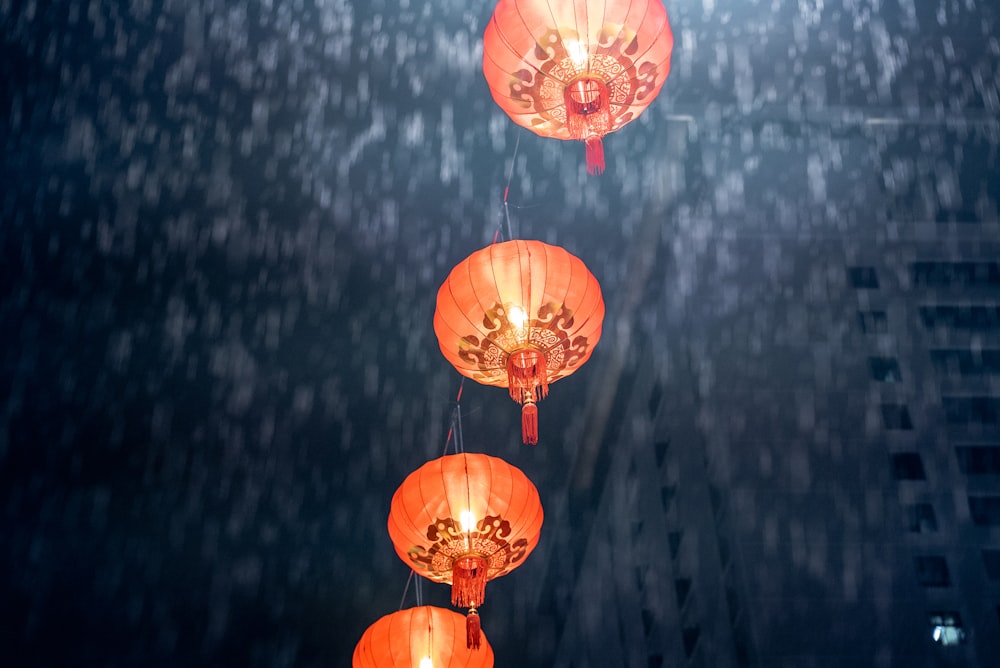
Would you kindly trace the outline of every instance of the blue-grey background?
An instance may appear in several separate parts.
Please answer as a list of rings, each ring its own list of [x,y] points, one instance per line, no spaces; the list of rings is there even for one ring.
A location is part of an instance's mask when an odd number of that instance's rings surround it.
[[[431,325],[436,289],[453,265],[491,240],[504,218],[504,187],[513,234],[561,245],[582,258],[601,282],[609,309],[603,338],[590,362],[540,403],[541,443],[520,444],[517,408],[503,391],[466,382],[461,405],[466,449],[503,457],[534,479],[547,512],[541,545],[521,568],[489,585],[481,618],[501,666],[996,666],[1000,658],[1000,464],[1000,278],[1000,42],[997,6],[987,0],[673,0],[667,4],[676,42],[671,75],[647,114],[606,139],[607,174],[587,177],[581,144],[540,138],[513,125],[494,104],[481,73],[482,33],[493,7],[484,0],[171,0],[0,2],[0,664],[15,666],[346,666],[364,628],[400,606],[408,572],[390,545],[384,525],[392,492],[411,470],[442,452],[460,378],[440,355]],[[958,614],[966,643],[950,648],[934,642],[931,614]],[[447,607],[447,588],[425,583],[420,600]]]

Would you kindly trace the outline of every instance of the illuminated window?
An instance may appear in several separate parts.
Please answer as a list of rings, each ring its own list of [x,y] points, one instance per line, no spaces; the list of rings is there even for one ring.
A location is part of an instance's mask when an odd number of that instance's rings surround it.
[[[964,642],[965,638],[965,633],[960,620],[958,612],[949,611],[931,613],[928,618],[931,628],[931,636],[933,641],[943,646],[951,646],[958,645]]]

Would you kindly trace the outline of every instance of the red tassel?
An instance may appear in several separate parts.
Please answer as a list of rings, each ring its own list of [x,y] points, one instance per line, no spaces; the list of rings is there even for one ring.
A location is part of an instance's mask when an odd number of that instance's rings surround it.
[[[566,127],[571,138],[585,141],[587,171],[592,175],[601,175],[605,169],[605,160],[601,137],[612,130],[608,85],[601,79],[588,75],[572,81],[564,89],[564,102],[567,116]]]
[[[542,352],[532,349],[521,349],[509,355],[507,362],[508,386],[511,398],[518,403],[524,402],[528,396],[533,401],[544,398],[548,391],[547,360]]]
[[[538,413],[536,404],[532,403],[525,403],[522,407],[522,439],[524,443],[533,445],[537,444],[538,438]]]
[[[472,555],[466,555],[455,560],[452,567],[452,604],[457,607],[476,607],[482,604],[484,600],[488,566],[487,562],[483,557]]]
[[[481,628],[479,615],[475,608],[470,608],[467,615],[466,622],[467,648],[472,649],[479,649],[481,642]]]
[[[592,135],[586,139],[586,158],[587,170],[590,175],[601,175],[605,170],[605,161],[602,138],[598,136]]]

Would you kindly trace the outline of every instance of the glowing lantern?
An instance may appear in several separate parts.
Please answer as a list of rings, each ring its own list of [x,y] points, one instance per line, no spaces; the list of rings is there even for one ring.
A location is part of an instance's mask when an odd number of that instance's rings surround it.
[[[637,118],[658,94],[668,74],[673,40],[665,9],[659,0],[500,0],[484,35],[483,71],[495,101],[513,121],[542,136],[585,141],[588,173],[597,174],[604,172],[603,136]]]
[[[522,405],[522,435],[525,443],[537,443],[538,434],[536,402],[547,394],[549,384],[572,373],[589,358],[600,337],[605,309],[599,284],[581,260],[561,248],[536,241],[514,240],[489,246],[474,253],[454,268],[438,292],[434,326],[442,353],[460,373],[483,384],[507,387],[512,398]]]
[[[446,609],[429,606],[421,606],[403,610],[384,616],[368,628],[362,636],[355,649],[352,662],[352,668],[492,668],[494,664],[494,654],[488,642],[482,637],[479,650],[469,648],[460,640],[464,635],[465,620],[461,615]]]
[[[537,544],[543,519],[543,513],[537,489],[519,469],[497,458],[482,454],[461,453],[432,460],[409,475],[393,495],[388,521],[389,534],[398,555],[418,574],[433,581],[452,584],[452,605],[469,609],[466,621],[468,647],[480,646],[478,607],[484,602],[486,582],[506,574],[521,564]]]

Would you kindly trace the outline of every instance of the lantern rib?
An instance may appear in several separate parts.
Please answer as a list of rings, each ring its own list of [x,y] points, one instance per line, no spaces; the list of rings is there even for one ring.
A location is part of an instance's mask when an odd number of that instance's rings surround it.
[[[590,324],[596,313],[598,316],[597,328],[590,330],[597,334],[598,341],[603,328],[603,320],[605,312],[603,297],[600,292],[600,286],[596,279],[593,281],[588,281],[584,292],[581,296],[580,303],[583,304],[587,302],[587,297],[591,294],[592,287],[596,287],[598,292],[593,302],[593,307],[585,314],[580,314],[583,320],[578,327],[578,331],[587,330],[586,324]],[[585,359],[589,359],[595,345],[597,345],[595,340],[588,351]]]
[[[573,259],[574,258],[567,253],[567,264],[571,267],[570,275],[570,279],[567,283],[567,292],[560,296],[559,302],[565,305],[565,299],[568,293],[569,286],[572,286],[572,268],[574,263]],[[545,347],[542,352],[547,358],[548,354],[553,348],[556,343]],[[545,246],[546,260],[546,264],[548,264],[548,255],[552,248]],[[548,370],[546,364],[546,375],[548,375]]]
[[[564,81],[545,72],[538,68],[534,63],[527,60],[513,45],[511,41],[501,28],[494,15],[490,23],[495,26],[494,31],[506,47],[508,52],[513,55],[519,60],[519,64],[530,67],[535,73],[553,81],[560,83],[565,83]],[[504,65],[497,61],[490,55],[489,51],[484,49],[484,53],[496,67],[500,71],[511,74]],[[531,26],[528,26],[518,6],[518,15],[527,29],[528,34],[534,37],[534,32]],[[503,96],[510,98],[507,94]]]
[[[481,334],[480,325],[470,317],[466,309],[463,309],[452,288],[451,275],[445,280],[448,287],[448,293],[451,297],[453,303],[458,307],[457,309],[471,326],[474,331]],[[508,352],[488,335],[483,335],[484,340],[488,341],[499,349]],[[445,322],[449,329],[460,338],[460,333],[453,328],[449,322]],[[482,303],[477,290],[476,293],[477,304],[482,308]],[[471,268],[471,263],[465,262],[466,269],[468,272]],[[470,271],[469,276],[469,282],[472,284]],[[471,371],[478,367],[471,367]]]
[[[513,3],[517,8],[522,24],[525,28],[527,33],[534,37],[537,26],[529,23],[520,9],[521,3],[515,0]],[[551,25],[558,29],[560,23],[555,11],[553,9],[551,3],[547,0],[545,4],[548,10],[551,21]],[[562,35],[559,33],[560,43],[562,43]]]
[[[468,458],[463,454],[463,467],[465,478],[465,485],[464,483],[466,500],[466,510],[472,513],[473,509],[471,498],[471,481],[469,469],[469,463]],[[471,533],[475,526],[466,533]],[[461,510],[459,516],[461,519]],[[469,547],[471,548],[471,543]]]
[[[492,97],[513,122],[542,136],[565,140],[582,140],[563,118],[566,102],[552,91],[564,88],[578,76],[592,77],[617,90],[609,102],[610,117],[599,128],[588,126],[598,137],[618,130],[642,114],[661,90],[669,73],[674,41],[666,9],[660,0],[621,0],[620,4],[603,0],[551,0],[528,2],[500,0],[484,34],[483,69]],[[569,65],[563,61],[570,46],[575,50],[582,47],[588,54],[585,63]],[[613,74],[602,67],[601,62],[621,62],[621,71]],[[579,39],[578,44],[564,39],[572,29]],[[625,57],[621,50],[630,48],[640,50]],[[617,27],[615,34],[602,32]],[[554,51],[559,58],[548,57]]]
[[[434,644],[434,637],[433,618],[431,615],[427,615],[426,622],[427,654],[432,658],[432,662],[436,658],[436,654]]]
[[[553,26],[555,27],[556,31],[559,36],[559,40],[565,50],[567,46],[563,40],[561,31],[559,31],[560,21],[556,18],[556,14],[552,7],[552,1],[546,0],[546,6],[548,7]],[[576,9],[575,1],[572,5],[574,10],[572,15],[573,21],[573,27],[576,32],[578,37],[582,35],[587,34],[587,45],[589,53],[589,34],[580,31],[579,18]],[[587,7],[587,3],[585,1],[582,6]],[[570,4],[564,2],[563,5]]]
[[[524,61],[523,64],[531,68],[537,75],[553,81],[561,85],[566,84],[563,80],[548,74],[539,69],[534,64]],[[557,103],[550,107],[540,107],[532,105],[529,110],[518,115],[536,115],[538,110],[548,111],[563,106],[562,103]],[[498,91],[488,79],[487,83],[496,96],[504,98],[513,102],[521,102],[510,96],[509,92]],[[514,74],[507,71],[504,66],[498,63],[487,53],[489,60],[495,64],[497,69],[510,74]],[[508,43],[508,48],[511,48]]]
[[[662,11],[662,19],[658,28],[650,33],[653,37],[641,53],[632,58],[633,62],[638,62],[646,54],[658,45],[658,41],[655,37],[666,28],[669,32],[669,19],[663,6],[660,0],[652,0],[647,2],[643,15],[643,21],[638,24],[642,26],[649,15],[651,8],[659,6]],[[673,50],[673,38],[672,31],[670,31],[669,46],[664,58],[655,65],[658,71],[660,67],[666,61],[668,64]],[[626,74],[627,69],[609,80],[609,84]]]
[[[530,61],[515,48],[510,40],[502,30],[494,15],[490,22],[495,26],[494,31],[506,47],[509,52],[519,59],[519,64],[531,68],[535,73],[560,85],[567,85],[567,81],[558,77],[553,76],[539,68],[534,62]],[[561,107],[565,104],[557,100],[550,106],[532,106],[530,110],[519,114],[532,116],[536,115],[541,111],[547,112]],[[521,21],[529,35],[534,35],[535,26],[529,25],[520,9],[519,3],[514,2],[514,6]],[[495,65],[498,70],[511,74],[505,66],[492,57],[489,51],[484,49],[484,55]],[[490,88],[500,96],[512,101],[517,101],[504,91],[497,91],[492,85],[488,76],[487,81]],[[549,2],[546,2],[553,24],[558,24],[558,20]],[[588,72],[591,65],[588,60]],[[560,33],[560,43],[562,43],[562,37]]]
[[[511,524],[512,533],[517,534],[528,525],[523,521],[524,510],[528,500],[524,495],[516,499],[520,505],[515,508],[513,504],[514,499],[513,495],[508,504],[507,515],[508,520],[512,517],[516,519]],[[509,554],[512,546],[508,545],[505,551]],[[509,480],[510,487],[514,486],[513,480]]]
[[[665,65],[669,66],[672,54],[672,47],[663,59],[657,62],[655,66],[655,70],[659,71],[661,67]],[[622,72],[614,77],[607,82],[609,85],[624,75],[626,73]],[[656,89],[662,88],[666,80],[665,76]],[[644,109],[646,105],[628,105],[631,107],[640,107]],[[648,48],[646,52],[649,52]]]
[[[415,668],[424,657],[430,657],[434,668],[493,668],[495,659],[492,647],[483,633],[480,649],[467,648],[465,640],[465,620],[462,615],[447,609],[430,606],[419,606],[383,616],[366,629],[356,647],[351,662],[352,668],[385,668],[392,666]]]
[[[601,28],[604,25],[607,19],[607,0],[602,3]],[[592,59],[588,58],[587,69],[588,74],[592,74],[591,60]],[[591,53],[590,35],[589,26],[588,27],[588,53]],[[598,42],[597,48],[601,47],[599,41]]]
[[[535,268],[533,262],[532,254],[530,245],[517,243],[518,257],[518,262],[519,270],[523,267],[521,260],[522,253],[527,254],[527,272],[520,270],[519,274],[521,278],[521,289],[522,307],[525,311],[527,340],[531,342],[533,329],[532,320],[536,314],[538,305],[533,302],[532,280]],[[546,275],[543,279],[542,283],[543,289],[547,279],[547,262],[546,265]]]
[[[490,309],[491,305],[483,303],[477,282],[473,281],[471,272],[472,268],[472,262],[465,261],[465,268],[468,273],[468,278],[469,284],[474,286],[474,291],[480,311],[484,313]],[[493,286],[497,285],[493,261],[492,250],[497,244],[493,244],[485,249],[489,252],[490,260],[489,264],[491,274],[493,278]],[[509,351],[488,335],[483,337],[500,350],[509,353]],[[467,319],[478,332],[481,327],[474,322],[465,313]],[[499,301],[499,289],[496,296]]]
[[[594,307],[585,314],[580,314],[584,319],[577,328],[578,331],[585,329],[584,325],[590,321],[595,312],[600,311],[603,322],[603,297],[600,291],[600,286],[595,277],[593,281],[586,281],[586,286],[582,295],[580,295],[579,303],[582,305],[586,303],[592,287],[596,286],[598,290],[597,298],[594,302]],[[580,265],[588,275],[592,276],[589,270],[583,262],[579,261]],[[602,308],[598,309],[599,304]]]
[[[419,474],[415,481],[420,501],[420,509],[425,511],[428,507],[428,500],[424,493],[424,487],[423,480],[427,470],[421,467]],[[414,518],[407,513],[409,521],[416,535],[424,535],[427,528],[417,524]],[[424,512],[428,516],[425,520],[429,518],[432,521],[439,518],[430,517],[430,512]],[[427,575],[421,574],[429,579],[430,571]]]
[[[415,611],[404,617],[389,617],[390,621],[385,630],[386,641],[388,645],[388,639],[396,635],[409,630],[408,627],[417,613]],[[392,654],[392,659],[394,663],[400,660],[410,660],[409,656],[402,656],[403,652],[408,648],[396,646]],[[408,635],[405,637],[412,637]]]
[[[619,38],[623,36],[628,25],[627,19],[630,13],[634,3],[630,1],[627,6],[616,36]],[[646,10],[644,10],[644,16],[648,11],[649,1],[646,5]]]
[[[500,292],[496,270],[496,264],[493,252],[498,245],[494,244],[488,247],[489,257],[489,267],[492,280],[491,285],[496,288],[496,301],[502,304],[502,296]],[[490,304],[483,304],[477,289],[476,293],[480,308],[485,312],[489,310]],[[497,343],[493,342],[498,348],[509,354],[510,351],[501,346]],[[518,242],[515,241],[515,248]],[[470,267],[471,270],[471,262]]]

